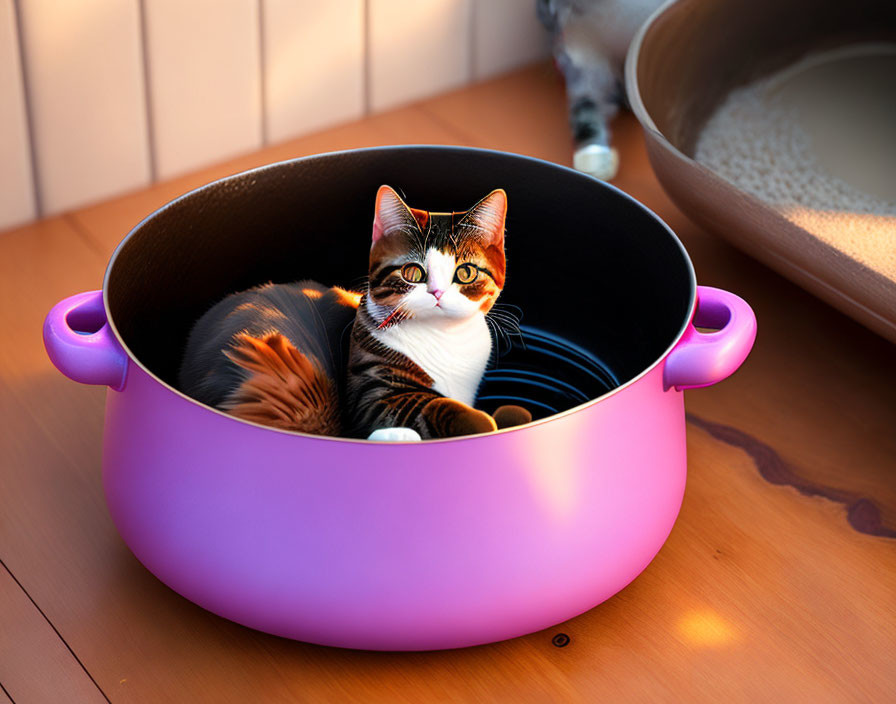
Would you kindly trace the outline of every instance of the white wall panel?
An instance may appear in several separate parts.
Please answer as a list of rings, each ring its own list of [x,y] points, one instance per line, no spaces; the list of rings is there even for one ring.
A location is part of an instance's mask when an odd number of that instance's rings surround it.
[[[448,90],[464,84],[470,78],[470,33],[472,0],[369,0],[369,50],[370,104],[374,112]]]
[[[163,179],[258,148],[261,144],[261,83],[258,0],[144,0],[152,130],[157,177]]]
[[[36,209],[24,96],[16,24],[12,0],[0,0],[0,230],[33,219],[36,215]]]
[[[478,80],[509,71],[550,56],[550,46],[546,31],[536,17],[534,0],[476,0],[474,11],[474,78]]]
[[[331,125],[360,118],[364,110],[364,0],[263,0],[266,134],[269,142],[277,142]]]
[[[22,41],[27,68],[39,189],[45,213],[50,214],[148,184],[150,175],[138,0],[25,0],[19,3],[23,35]]]

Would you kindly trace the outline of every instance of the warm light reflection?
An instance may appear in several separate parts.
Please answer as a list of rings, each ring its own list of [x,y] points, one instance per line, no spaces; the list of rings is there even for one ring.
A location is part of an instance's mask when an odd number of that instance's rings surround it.
[[[356,308],[359,306],[362,294],[357,292],[349,291],[338,287],[334,287],[334,291],[343,304]]]
[[[736,640],[737,635],[733,627],[716,613],[705,609],[686,613],[678,622],[678,631],[688,642],[694,645],[704,647],[718,647],[726,645]]]
[[[307,288],[303,288],[301,291],[302,294],[309,298],[314,299],[319,299],[322,297],[322,293],[314,289]]]
[[[830,245],[879,273],[892,278],[896,278],[896,215],[888,214],[845,212],[822,210],[796,205],[784,205],[779,208],[785,218]]]
[[[577,432],[583,430],[574,418],[568,418],[564,424],[555,424],[552,433],[519,434],[515,448],[519,456],[518,465],[530,484],[532,493],[547,515],[562,523],[575,516],[579,509],[583,493],[584,472],[591,468],[582,455],[582,444]]]

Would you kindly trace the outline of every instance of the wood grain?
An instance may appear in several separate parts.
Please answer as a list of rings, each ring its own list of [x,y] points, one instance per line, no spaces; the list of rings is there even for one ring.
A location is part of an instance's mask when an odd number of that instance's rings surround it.
[[[4,566],[0,563],[0,631],[4,636],[0,641],[0,681],[9,698],[22,702],[105,702],[105,698],[60,637]]]
[[[424,101],[420,107],[434,120],[464,135],[468,145],[521,153],[567,165],[572,163],[572,142],[568,130],[563,85],[551,65],[539,63],[520,71]],[[538,85],[537,93],[532,93],[532,85]]]
[[[53,370],[40,345],[40,321],[53,302],[71,293],[98,287],[108,254],[127,229],[158,204],[205,180],[277,158],[330,149],[400,141],[399,135],[514,149],[566,163],[570,155],[560,85],[545,65],[408,108],[315,135],[88,209],[0,236],[0,455],[0,556],[111,701],[379,701],[588,702],[599,701],[891,701],[896,699],[896,599],[894,542],[887,531],[896,526],[896,377],[892,346],[686,220],[666,197],[648,168],[642,135],[629,114],[613,125],[623,162],[616,184],[653,208],[678,232],[694,260],[699,282],[729,289],[745,297],[757,311],[760,332],[754,352],[741,370],[717,387],[687,393],[689,480],[681,515],[666,545],[644,573],[617,596],[566,624],[524,638],[460,651],[409,654],[357,652],[311,646],[258,633],[213,616],[176,595],[150,575],[121,543],[107,514],[99,479],[104,389],[76,385]],[[850,515],[849,505],[865,499],[878,510],[878,528]],[[769,456],[788,473],[769,474]],[[551,643],[561,633],[570,639],[564,648]]]

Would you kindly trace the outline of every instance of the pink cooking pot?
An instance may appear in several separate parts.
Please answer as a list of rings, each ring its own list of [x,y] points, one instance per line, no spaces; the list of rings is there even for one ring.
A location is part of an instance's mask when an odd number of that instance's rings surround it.
[[[43,336],[49,356],[61,372],[78,382],[108,385],[102,479],[112,517],[124,541],[151,572],[186,598],[223,617],[270,633],[320,644],[366,649],[417,650],[470,646],[526,634],[574,617],[617,593],[644,569],[666,540],[680,509],[687,473],[683,389],[709,386],[734,372],[750,351],[757,329],[752,311],[737,295],[696,285],[692,264],[679,240],[652,212],[612,186],[557,165],[517,155],[468,148],[405,146],[339,152],[279,163],[217,181],[177,199],[146,218],[120,243],[106,271],[103,290],[74,295],[55,306],[46,319]],[[240,421],[183,395],[175,385],[187,332],[198,317],[225,294],[265,281],[314,280],[350,286],[366,273],[374,193],[382,182],[402,189],[413,206],[434,210],[464,210],[495,187],[507,189],[508,282],[501,300],[522,312],[523,332],[500,336],[497,358],[479,394],[483,409],[514,399],[535,412],[533,423],[499,432],[456,439],[391,444],[303,435]]]

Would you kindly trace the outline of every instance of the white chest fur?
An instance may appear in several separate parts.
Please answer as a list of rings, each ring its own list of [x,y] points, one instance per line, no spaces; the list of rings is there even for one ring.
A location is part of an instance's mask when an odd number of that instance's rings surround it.
[[[478,313],[469,319],[459,322],[446,322],[407,320],[393,327],[372,332],[379,341],[406,356],[425,371],[434,380],[433,389],[443,395],[472,405],[490,355],[492,340],[483,314]]]

